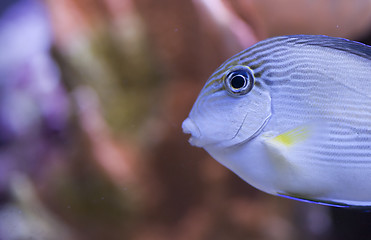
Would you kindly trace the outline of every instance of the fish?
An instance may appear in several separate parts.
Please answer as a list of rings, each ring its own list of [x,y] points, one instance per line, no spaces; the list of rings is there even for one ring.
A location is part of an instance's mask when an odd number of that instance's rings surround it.
[[[371,204],[371,47],[367,45],[347,39],[320,35],[291,35],[274,37],[263,40],[233,56],[220,65],[205,83],[188,116],[182,124],[183,132],[191,135],[189,141],[191,145],[205,149],[212,157],[254,187],[269,194],[309,202],[338,207],[362,207],[369,208]]]

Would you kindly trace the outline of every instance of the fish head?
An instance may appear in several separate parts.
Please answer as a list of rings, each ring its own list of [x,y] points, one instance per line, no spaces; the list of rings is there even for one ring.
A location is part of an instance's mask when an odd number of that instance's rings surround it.
[[[269,91],[262,86],[259,79],[255,76],[253,71],[249,66],[239,63],[237,56],[228,60],[217,69],[210,77],[201,91],[187,119],[183,122],[182,127],[185,133],[191,134],[190,143],[195,146],[202,147],[209,145],[217,145],[221,147],[228,147],[245,142],[254,137],[260,132],[267,122],[271,115],[271,100]]]

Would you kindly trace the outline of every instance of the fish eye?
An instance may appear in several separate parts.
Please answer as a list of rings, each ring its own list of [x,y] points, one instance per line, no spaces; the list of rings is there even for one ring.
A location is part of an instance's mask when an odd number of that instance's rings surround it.
[[[253,84],[253,77],[251,71],[247,68],[242,68],[244,69],[239,69],[231,71],[226,77],[225,80],[225,84],[226,88],[230,94],[237,95],[242,95],[246,94],[251,91]]]

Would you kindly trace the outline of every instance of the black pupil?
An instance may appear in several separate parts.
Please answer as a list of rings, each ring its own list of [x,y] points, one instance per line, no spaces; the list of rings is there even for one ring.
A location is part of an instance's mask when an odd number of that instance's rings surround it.
[[[245,86],[246,82],[246,77],[242,75],[238,74],[238,75],[233,76],[230,83],[233,88],[238,89],[239,89]]]

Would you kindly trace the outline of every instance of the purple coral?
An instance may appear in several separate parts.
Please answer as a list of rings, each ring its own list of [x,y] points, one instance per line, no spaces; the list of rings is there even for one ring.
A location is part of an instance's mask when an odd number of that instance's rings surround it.
[[[35,0],[14,1],[10,4],[0,4],[0,11],[0,141],[0,192],[7,188],[11,176],[14,171],[21,171],[33,173],[41,168],[40,163],[45,160],[52,143],[47,139],[51,136],[44,132],[59,132],[63,130],[66,124],[68,112],[68,101],[64,90],[61,84],[59,71],[57,66],[51,57],[50,50],[52,43],[52,36],[47,15],[42,5]]]

